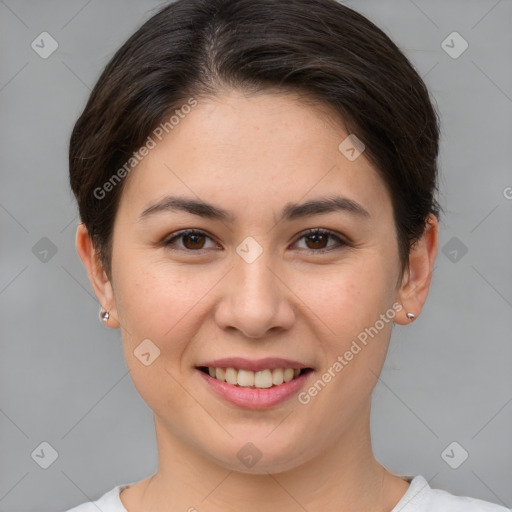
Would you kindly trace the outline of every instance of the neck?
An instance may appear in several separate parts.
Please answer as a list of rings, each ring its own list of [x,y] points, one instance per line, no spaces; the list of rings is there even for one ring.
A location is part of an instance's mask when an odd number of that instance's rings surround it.
[[[158,471],[143,482],[137,493],[132,493],[128,502],[128,493],[123,494],[123,500],[129,512],[138,512],[142,510],[169,510],[169,504],[173,503],[173,509],[194,512],[229,512],[233,511],[256,512],[263,510],[323,512],[359,512],[363,511],[390,512],[407,490],[409,484],[388,471],[376,461],[371,448],[368,406],[363,413],[343,435],[333,441],[326,450],[307,462],[290,470],[274,474],[255,474],[241,473],[224,468],[185,445],[155,418],[159,458]]]

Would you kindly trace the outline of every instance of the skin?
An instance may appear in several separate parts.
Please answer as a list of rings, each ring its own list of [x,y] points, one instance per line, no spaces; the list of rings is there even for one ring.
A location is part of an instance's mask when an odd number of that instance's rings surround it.
[[[372,451],[369,426],[371,393],[381,372],[394,322],[390,321],[307,405],[300,404],[295,396],[270,409],[251,411],[230,404],[213,394],[194,367],[207,360],[235,355],[252,359],[271,356],[300,360],[314,369],[306,386],[316,381],[349,347],[358,334],[371,325],[396,302],[403,306],[393,319],[396,324],[408,324],[407,311],[419,315],[427,297],[438,244],[438,223],[432,214],[422,237],[411,249],[408,270],[397,287],[400,268],[391,200],[381,178],[363,154],[351,163],[337,148],[348,134],[341,123],[330,122],[329,113],[290,94],[263,93],[248,95],[230,89],[212,99],[198,99],[198,104],[127,177],[114,225],[111,280],[106,275],[84,225],[78,226],[76,244],[100,304],[111,314],[108,326],[121,329],[126,362],[135,386],[154,414],[159,457],[157,473],[121,492],[121,500],[129,512],[182,510],[259,512],[266,510],[322,512],[391,511],[410,485],[377,462]],[[335,193],[356,201],[371,214],[367,219],[342,211],[277,222],[280,211],[290,201],[300,203]],[[141,212],[168,194],[204,200],[233,212],[235,222],[207,219],[184,212],[161,212],[140,221]],[[264,249],[259,258],[249,264],[236,253],[237,246],[249,235]],[[147,367],[133,354],[136,347],[147,337],[160,349],[160,355]],[[249,470],[235,455],[249,441],[261,451],[263,457]],[[343,246],[333,237],[316,243],[300,234],[311,227],[329,230],[351,243]],[[187,227],[204,231],[207,236],[198,242],[185,237],[174,241],[174,251],[161,242]],[[317,255],[325,246],[334,250]]]

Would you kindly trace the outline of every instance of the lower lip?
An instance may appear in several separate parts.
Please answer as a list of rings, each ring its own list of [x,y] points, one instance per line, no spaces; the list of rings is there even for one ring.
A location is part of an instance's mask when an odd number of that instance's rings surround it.
[[[227,401],[237,406],[255,410],[268,408],[276,405],[286,400],[299,391],[312,372],[311,370],[283,384],[269,388],[263,389],[235,386],[211,377],[201,370],[197,370],[206,383],[210,386],[213,391]]]

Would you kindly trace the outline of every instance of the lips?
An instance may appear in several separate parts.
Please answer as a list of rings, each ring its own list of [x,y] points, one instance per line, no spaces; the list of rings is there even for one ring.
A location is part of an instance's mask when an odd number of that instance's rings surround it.
[[[242,372],[243,379],[251,378],[247,374],[254,374],[254,382],[251,386],[235,384],[210,376],[209,372],[207,367],[197,367],[197,374],[201,381],[216,395],[225,401],[237,407],[254,410],[260,410],[274,407],[289,400],[301,390],[312,377],[314,373],[311,368],[290,370],[294,373],[299,370],[298,376],[294,375],[292,379],[278,384],[269,381],[270,368],[255,371],[239,369],[238,371],[229,366],[224,373],[229,373],[229,369],[237,373],[237,379]],[[271,372],[283,372],[278,367]],[[259,383],[255,376],[261,372]],[[261,362],[257,361],[256,366],[261,368]],[[251,383],[244,380],[243,384]],[[223,368],[220,368],[222,376]],[[217,372],[220,367],[216,367]]]
[[[236,357],[227,358],[205,361],[196,367],[203,381],[218,395],[237,406],[252,409],[260,409],[274,406],[290,397],[300,389],[309,378],[314,369],[299,361],[281,358],[267,358],[252,360]]]

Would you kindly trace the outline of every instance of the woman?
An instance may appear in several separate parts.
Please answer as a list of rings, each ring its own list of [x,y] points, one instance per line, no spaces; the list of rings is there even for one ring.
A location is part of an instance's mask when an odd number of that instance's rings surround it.
[[[95,502],[75,507],[73,512],[102,512],[266,510],[436,512],[505,511],[501,506],[432,489],[421,475],[410,477],[394,474],[375,460],[369,429],[371,394],[381,371],[394,324],[407,325],[419,316],[427,297],[438,244],[437,163],[439,131],[437,117],[424,84],[400,50],[370,21],[333,0],[177,0],[152,17],[119,50],[104,71],[72,133],[70,148],[70,178],[82,221],[77,230],[76,245],[101,306],[100,318],[108,327],[121,329],[126,361],[136,388],[154,413],[159,459],[157,472],[143,481],[119,485]]]

